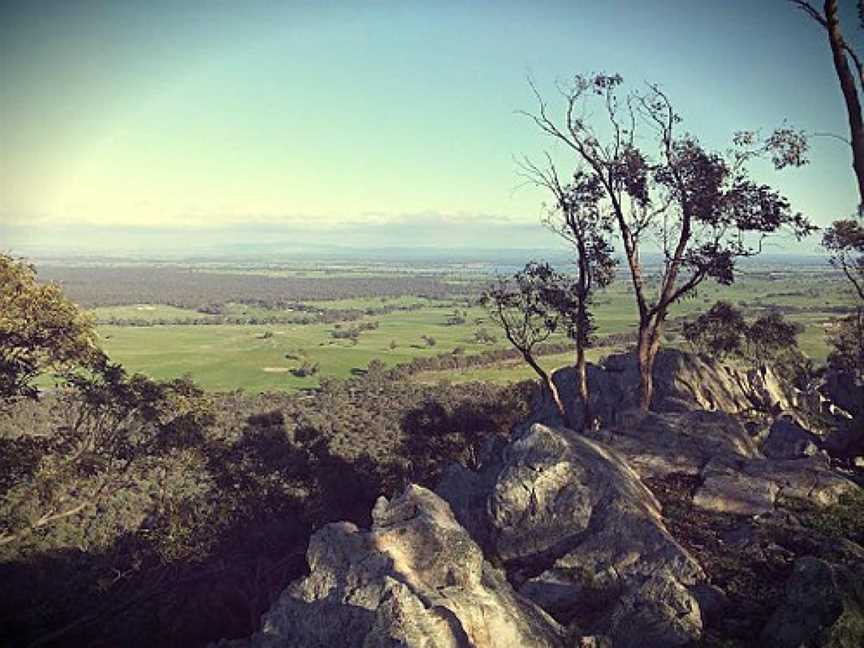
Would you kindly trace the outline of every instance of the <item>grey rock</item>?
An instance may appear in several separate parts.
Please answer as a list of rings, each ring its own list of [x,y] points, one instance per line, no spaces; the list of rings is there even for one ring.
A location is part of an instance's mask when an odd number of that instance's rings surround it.
[[[706,357],[673,349],[664,349],[659,352],[655,362],[654,372],[655,394],[651,409],[656,412],[685,412],[689,410],[721,411],[733,414],[755,411],[772,412],[794,409],[802,396],[799,392],[782,381],[769,369],[747,371],[729,366]],[[592,410],[605,427],[620,424],[619,415],[623,412],[637,407],[639,377],[635,353],[613,355],[606,358],[602,365],[588,365],[588,378]],[[554,378],[574,428],[581,427],[581,407],[577,397],[575,368],[566,367],[555,372]],[[540,405],[533,421],[560,424],[551,401],[547,399]]]
[[[762,634],[762,644],[774,648],[797,648],[804,646],[815,648],[860,648],[864,643],[864,566],[843,567],[812,557],[805,557],[796,561],[793,573],[785,587],[785,600],[771,617]]]
[[[629,588],[613,612],[610,624],[615,646],[688,646],[700,637],[702,629],[702,615],[697,600],[680,581],[665,575],[655,574],[636,587]]]
[[[452,648],[470,646],[481,648],[547,648],[564,646],[565,630],[535,605],[515,592],[504,576],[485,561],[479,547],[454,518],[447,503],[429,490],[413,485],[392,502],[380,497],[373,511],[373,525],[371,531],[361,531],[351,523],[330,524],[312,535],[307,555],[311,574],[288,587],[262,620],[262,630],[247,640],[226,645],[264,647],[360,647]]]
[[[591,437],[614,449],[642,477],[652,477],[675,473],[698,474],[711,459],[721,457],[756,459],[762,457],[752,437],[738,419],[724,412],[693,411],[682,413],[646,413],[632,410],[619,417],[619,425],[590,433]]]
[[[691,593],[695,598],[699,605],[702,615],[703,624],[714,623],[722,616],[730,604],[729,599],[725,592],[717,586],[707,583],[698,583],[690,589]]]
[[[485,542],[506,567],[511,580],[523,595],[532,599],[562,622],[580,627],[587,635],[606,635],[615,647],[684,645],[699,638],[702,624],[698,603],[688,588],[705,578],[700,566],[671,536],[663,524],[659,502],[618,454],[601,443],[567,431],[536,424],[520,432],[498,460],[487,466],[471,485],[485,484],[484,497],[457,495],[458,486],[470,483],[463,476],[453,480],[445,479],[438,491],[449,497],[457,517],[463,524],[485,529]],[[476,518],[486,518],[486,523],[477,525]]]
[[[836,503],[843,494],[853,492],[858,488],[856,484],[831,470],[827,460],[819,456],[798,459],[782,460],[759,459],[731,461],[727,458],[717,458],[709,462],[701,472],[704,482],[694,496],[694,504],[707,510],[744,515],[757,515],[772,511],[779,497],[807,499],[816,504],[824,506]]]
[[[744,515],[756,515],[766,513],[773,510],[780,487],[774,483],[743,473],[740,467],[736,468],[722,462],[711,462],[703,471],[704,482],[695,494],[693,502],[698,507],[717,512]]]

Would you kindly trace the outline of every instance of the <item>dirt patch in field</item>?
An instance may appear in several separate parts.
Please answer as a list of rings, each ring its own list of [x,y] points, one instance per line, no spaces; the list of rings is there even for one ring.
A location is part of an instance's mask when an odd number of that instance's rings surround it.
[[[287,373],[290,369],[286,367],[262,367],[262,371],[269,373]]]
[[[156,306],[148,305],[140,305],[136,307],[136,310],[143,311],[151,311],[156,310]]]

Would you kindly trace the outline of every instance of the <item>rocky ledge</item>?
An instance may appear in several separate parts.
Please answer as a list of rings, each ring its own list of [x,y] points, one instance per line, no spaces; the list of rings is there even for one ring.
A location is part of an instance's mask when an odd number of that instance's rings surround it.
[[[860,471],[837,468],[824,430],[807,430],[808,415],[830,412],[831,404],[783,385],[768,372],[748,375],[677,351],[660,357],[657,411],[646,414],[626,408],[636,377],[627,358],[613,358],[609,367],[592,369],[595,408],[604,425],[584,435],[566,429],[542,403],[532,420],[514,431],[508,442],[489,447],[479,471],[451,465],[434,492],[413,484],[395,499],[378,498],[369,531],[348,522],[328,525],[313,535],[307,553],[310,575],[290,585],[262,620],[261,631],[246,640],[223,642],[222,646],[473,647],[481,648],[595,646],[615,648],[711,645],[864,646],[864,548],[848,537],[827,541],[824,519],[809,529],[799,507],[833,507],[851,497],[863,502]],[[565,399],[575,402],[566,369],[555,375]],[[849,528],[864,529],[859,520],[842,520]],[[774,588],[759,579],[781,579]]]

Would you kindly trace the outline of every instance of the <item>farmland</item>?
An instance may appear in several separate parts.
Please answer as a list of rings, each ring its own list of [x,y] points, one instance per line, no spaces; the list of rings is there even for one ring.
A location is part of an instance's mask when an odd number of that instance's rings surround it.
[[[494,276],[489,272],[440,269],[437,273],[413,274],[403,268],[386,272],[365,267],[332,271],[225,266],[185,269],[49,268],[48,278],[61,281],[73,297],[89,307],[97,321],[101,343],[112,359],[131,369],[160,379],[189,374],[206,389],[259,391],[315,388],[325,377],[347,377],[364,370],[374,358],[389,367],[414,359],[454,352],[471,356],[507,345],[475,298]],[[694,298],[675,304],[667,331],[667,342],[680,345],[679,320],[706,310],[717,298],[736,302],[749,318],[776,309],[805,328],[798,341],[803,351],[818,363],[827,356],[826,328],[852,301],[843,279],[826,268],[790,268],[744,272],[732,287],[705,285]],[[597,298],[595,310],[599,336],[635,332],[636,320],[627,282],[621,278]],[[443,371],[422,372],[414,378],[423,382],[481,380],[507,382],[531,377],[530,370],[513,360],[453,372]],[[544,357],[542,364],[551,369],[569,362],[568,354]],[[483,328],[497,339],[480,343],[475,336]],[[316,365],[315,373],[294,375],[302,364]],[[176,281],[162,284],[165,295],[161,300],[155,283],[170,276]],[[593,351],[592,360],[617,349],[607,347]],[[339,335],[354,328],[362,329],[352,338]]]

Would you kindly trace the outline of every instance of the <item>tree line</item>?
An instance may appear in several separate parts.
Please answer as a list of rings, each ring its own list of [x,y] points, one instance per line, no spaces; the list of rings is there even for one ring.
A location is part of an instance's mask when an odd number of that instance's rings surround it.
[[[164,304],[193,310],[215,304],[237,303],[264,304],[275,309],[301,301],[323,301],[364,297],[387,298],[413,296],[441,299],[471,293],[472,285],[464,283],[449,283],[437,277],[396,273],[385,275],[313,278],[307,277],[287,277],[233,273],[215,273],[192,269],[164,266],[131,266],[91,267],[46,265],[39,268],[39,276],[43,281],[59,283],[68,297],[85,308],[139,304],[143,303]]]
[[[306,325],[356,321],[368,316],[391,314],[395,312],[410,312],[419,310],[425,307],[420,303],[362,308],[329,308],[300,303],[293,303],[283,306],[266,306],[257,301],[253,303],[238,302],[247,305],[251,305],[270,310],[274,309],[296,311],[289,313],[261,313],[253,315],[228,314],[226,305],[210,305],[196,309],[207,316],[197,317],[163,317],[153,318],[131,317],[96,317],[96,324],[138,327],[185,325],[207,326],[212,325],[266,325],[283,324]]]

